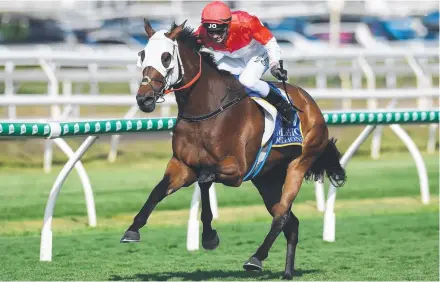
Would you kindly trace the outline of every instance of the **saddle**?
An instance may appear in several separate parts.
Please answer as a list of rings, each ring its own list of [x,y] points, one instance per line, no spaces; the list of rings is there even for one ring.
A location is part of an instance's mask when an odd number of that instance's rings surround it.
[[[302,146],[303,141],[303,137],[301,129],[301,125],[297,111],[294,112],[294,120],[292,124],[287,124],[283,122],[281,117],[274,106],[265,100],[259,97],[259,94],[247,88],[246,90],[248,94],[257,105],[263,109],[265,117],[265,126],[260,150],[258,151],[256,160],[249,171],[246,174],[243,181],[251,180],[258,175],[262,168],[273,147],[298,146]],[[286,100],[290,99],[283,89],[278,88],[270,82],[268,82],[270,86],[277,90],[277,93]]]

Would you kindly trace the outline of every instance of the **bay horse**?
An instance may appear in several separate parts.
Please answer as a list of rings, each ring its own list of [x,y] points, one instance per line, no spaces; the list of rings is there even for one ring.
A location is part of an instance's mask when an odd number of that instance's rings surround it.
[[[166,168],[163,178],[152,191],[145,203],[122,238],[121,242],[139,242],[140,236],[139,229],[144,226],[156,205],[163,199],[183,187],[187,187],[198,181],[200,186],[202,207],[201,218],[203,225],[202,244],[205,249],[211,250],[216,248],[219,243],[218,232],[210,226],[213,218],[209,201],[209,188],[213,182],[235,187],[240,186],[246,173],[254,162],[261,145],[265,122],[263,110],[248,96],[245,90],[234,76],[227,72],[219,70],[212,55],[203,51],[201,44],[191,28],[185,27],[185,22],[178,26],[174,24],[169,31],[154,31],[149,22],[145,19],[145,28],[149,41],[144,50],[139,53],[138,64],[142,69],[143,78],[136,97],[139,108],[145,112],[152,112],[157,102],[167,93],[174,91],[178,107],[178,120],[173,130],[172,143],[173,155]],[[287,251],[283,279],[293,279],[295,253],[298,240],[299,220],[291,211],[292,203],[297,195],[303,180],[317,180],[322,178],[325,172],[330,181],[338,187],[345,183],[346,175],[339,162],[340,154],[335,145],[335,140],[328,138],[328,129],[320,109],[311,96],[298,86],[287,84],[286,89],[296,107],[303,136],[303,146],[276,147],[272,150],[262,170],[252,181],[261,195],[267,210],[273,217],[271,227],[262,244],[243,266],[247,271],[262,271],[262,261],[268,257],[269,250],[282,230],[287,240]]]

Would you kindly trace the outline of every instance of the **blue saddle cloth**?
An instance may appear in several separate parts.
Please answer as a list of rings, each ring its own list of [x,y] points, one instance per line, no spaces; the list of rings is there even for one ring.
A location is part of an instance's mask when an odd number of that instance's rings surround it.
[[[294,120],[293,124],[286,124],[278,113],[276,120],[274,132],[269,140],[264,147],[260,148],[256,160],[251,168],[245,176],[243,181],[247,181],[252,179],[257,176],[263,167],[267,158],[269,155],[272,147],[281,147],[295,145],[302,145],[303,138],[300,125],[300,121],[298,117],[298,113],[292,108],[292,111],[294,111]],[[248,96],[261,97],[258,93],[246,88]],[[278,88],[272,83],[268,82],[271,88],[275,89],[278,94],[286,100],[286,97],[282,95]],[[293,105],[293,102],[288,95],[288,97]]]

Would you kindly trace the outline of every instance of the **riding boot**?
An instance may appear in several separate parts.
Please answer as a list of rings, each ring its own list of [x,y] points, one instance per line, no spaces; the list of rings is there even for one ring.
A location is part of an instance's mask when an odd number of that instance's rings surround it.
[[[271,87],[269,93],[264,99],[274,106],[280,114],[281,116],[287,123],[292,124],[294,119],[293,110],[289,102],[287,101],[282,97]]]

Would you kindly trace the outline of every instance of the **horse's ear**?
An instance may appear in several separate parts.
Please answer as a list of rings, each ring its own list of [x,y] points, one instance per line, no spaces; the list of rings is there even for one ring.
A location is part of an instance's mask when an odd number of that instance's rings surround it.
[[[183,23],[172,30],[169,37],[172,41],[173,40],[181,33],[179,32],[182,32],[187,21],[186,19]]]
[[[148,37],[151,38],[155,33],[154,29],[151,26],[150,22],[145,18],[144,19],[144,28],[146,32]]]

